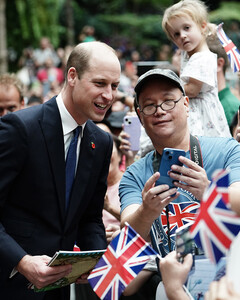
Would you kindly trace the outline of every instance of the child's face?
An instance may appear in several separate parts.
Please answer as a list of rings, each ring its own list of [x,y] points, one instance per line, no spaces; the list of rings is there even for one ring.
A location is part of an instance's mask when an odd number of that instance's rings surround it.
[[[201,46],[204,39],[204,35],[202,33],[205,27],[204,23],[203,26],[202,31],[198,24],[195,23],[190,17],[186,16],[182,16],[180,17],[174,17],[170,20],[171,26],[169,29],[170,34],[172,38],[172,41],[182,50],[186,51],[190,56],[195,53],[201,51]]]

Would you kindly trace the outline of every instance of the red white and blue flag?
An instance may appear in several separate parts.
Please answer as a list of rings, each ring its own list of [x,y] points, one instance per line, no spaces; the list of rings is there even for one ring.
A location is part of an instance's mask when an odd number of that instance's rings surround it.
[[[218,170],[212,179],[212,181],[208,189],[204,194],[199,211],[198,211],[196,219],[190,230],[191,235],[194,239],[197,246],[204,250],[206,256],[214,263],[218,263],[221,257],[226,255],[226,253],[230,246],[234,238],[240,232],[240,219],[238,215],[230,209],[228,193],[229,177],[229,170]]]
[[[195,202],[192,203],[188,202],[183,202],[181,203],[171,203],[167,206],[169,210],[167,219],[166,208],[164,208],[160,217],[161,217],[161,222],[165,232],[170,235],[170,236],[174,234],[175,235],[175,230],[190,222],[192,223],[195,221],[197,209],[199,208],[199,203]],[[168,233],[168,228],[167,224],[169,221],[169,228],[170,232]]]
[[[223,25],[223,23],[222,23],[217,26],[217,35],[223,47],[224,48],[229,60],[231,68],[232,68],[233,72],[236,72],[240,70],[240,52],[232,41],[225,33],[222,27]]]
[[[142,237],[134,231],[132,227],[127,224],[116,237],[112,240],[103,256],[101,258],[89,276],[88,281],[97,295],[102,299],[117,300],[126,287],[137,275],[148,261],[151,258],[155,258],[157,254]]]

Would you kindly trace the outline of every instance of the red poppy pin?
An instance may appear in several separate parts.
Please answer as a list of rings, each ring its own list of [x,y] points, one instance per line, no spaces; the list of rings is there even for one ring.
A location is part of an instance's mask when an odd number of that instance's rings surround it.
[[[92,149],[95,149],[95,145],[92,141],[91,144]]]

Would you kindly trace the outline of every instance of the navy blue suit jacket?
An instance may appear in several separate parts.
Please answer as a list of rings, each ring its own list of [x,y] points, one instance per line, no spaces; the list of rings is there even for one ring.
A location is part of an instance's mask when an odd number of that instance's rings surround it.
[[[51,256],[58,250],[72,250],[75,241],[82,250],[102,249],[106,248],[105,230],[102,221],[102,212],[105,194],[107,186],[106,182],[112,148],[112,140],[109,134],[102,131],[91,120],[86,123],[81,144],[77,170],[68,212],[65,212],[65,157],[62,125],[56,99],[52,98],[44,104],[16,112],[3,117],[0,121],[0,299],[25,299],[48,299],[47,295],[27,290],[27,280],[20,274],[15,275],[12,279],[8,278],[11,271],[25,254],[40,255],[45,254]],[[49,299],[68,299],[68,295],[61,297],[59,293],[63,293],[63,291],[54,290]]]

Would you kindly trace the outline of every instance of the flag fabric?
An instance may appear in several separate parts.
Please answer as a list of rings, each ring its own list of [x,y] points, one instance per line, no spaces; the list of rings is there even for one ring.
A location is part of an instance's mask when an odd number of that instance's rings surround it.
[[[151,230],[151,235],[153,248],[159,252],[163,257],[167,255],[170,251],[175,250],[175,236],[176,230],[186,224],[190,224],[194,223],[196,216],[197,211],[200,206],[200,202],[189,201],[184,202],[174,203],[169,203],[168,206],[163,209],[161,214],[153,223]]]
[[[223,23],[222,23],[217,26],[217,31],[216,29],[217,35],[223,47],[224,48],[229,60],[231,68],[232,68],[233,72],[236,72],[240,70],[240,52],[232,41],[225,33],[222,27],[223,25]]]
[[[140,235],[136,233],[132,227],[128,224],[127,224],[116,237],[112,240],[103,256],[101,258],[89,276],[88,281],[97,295],[102,299],[117,300],[126,287],[137,275],[148,261],[150,258],[154,258],[158,255]]]
[[[237,235],[240,230],[240,219],[238,215],[230,209],[228,193],[229,177],[229,170],[217,170],[212,179],[212,181],[208,189],[204,194],[199,211],[198,211],[196,219],[190,229],[190,233],[195,242],[205,253],[208,258],[215,264],[219,261],[221,257],[225,256],[227,251],[229,248],[233,239]]]

